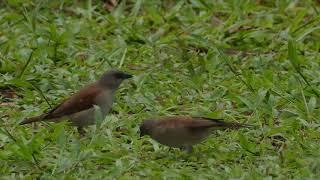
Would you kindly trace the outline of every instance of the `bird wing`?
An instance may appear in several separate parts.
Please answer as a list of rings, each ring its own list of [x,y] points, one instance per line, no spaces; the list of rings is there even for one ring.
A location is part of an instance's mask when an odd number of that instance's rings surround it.
[[[50,111],[44,116],[44,119],[50,119],[59,118],[65,116],[88,109],[94,106],[96,102],[96,97],[101,93],[102,89],[100,88],[94,87],[93,89],[94,84],[91,85],[86,87],[82,89],[77,93],[70,97]]]
[[[235,128],[246,127],[247,125],[242,124],[238,123],[226,122],[222,121],[222,119],[214,119],[202,117],[186,117],[180,116],[182,117],[167,117],[163,120],[165,121],[158,121],[160,122],[162,127],[177,129],[178,128],[186,128],[192,130],[202,129],[211,128],[217,128],[222,129],[231,128]]]
[[[214,127],[214,123],[208,120],[200,119],[195,119],[191,117],[187,116],[176,116],[172,117],[168,117],[162,118],[158,121],[157,122],[156,126],[155,135],[154,136],[161,140],[168,142],[170,142],[171,146],[175,144],[194,144],[202,140],[202,139],[207,137],[209,132],[210,128]]]
[[[166,117],[164,118],[160,121],[158,122],[162,125],[161,126],[168,128],[186,128],[199,127],[212,126],[214,123],[210,121],[201,119],[202,118],[196,118],[180,116],[176,117],[175,116],[171,117]]]

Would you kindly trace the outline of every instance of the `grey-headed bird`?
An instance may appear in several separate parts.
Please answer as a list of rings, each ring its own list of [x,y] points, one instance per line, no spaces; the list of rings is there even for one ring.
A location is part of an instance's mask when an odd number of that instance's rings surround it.
[[[133,77],[130,74],[116,70],[112,69],[104,73],[101,78],[97,81],[83,88],[79,91],[67,99],[51,110],[39,116],[28,118],[19,123],[21,125],[41,121],[49,121],[58,122],[64,119],[69,119],[72,125],[77,127],[80,134],[84,134],[84,127],[86,126],[95,124],[95,105],[99,107],[101,111],[102,116],[105,117],[111,108],[114,101],[114,96],[116,91],[122,82],[124,80]]]

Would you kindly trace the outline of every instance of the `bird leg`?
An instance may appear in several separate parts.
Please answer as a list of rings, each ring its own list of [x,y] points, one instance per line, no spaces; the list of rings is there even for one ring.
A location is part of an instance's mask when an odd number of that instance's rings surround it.
[[[80,127],[77,127],[78,132],[82,138],[86,133],[86,132],[82,126],[78,126]]]
[[[191,153],[193,150],[193,149],[192,145],[184,145],[181,149],[187,152],[187,153]]]

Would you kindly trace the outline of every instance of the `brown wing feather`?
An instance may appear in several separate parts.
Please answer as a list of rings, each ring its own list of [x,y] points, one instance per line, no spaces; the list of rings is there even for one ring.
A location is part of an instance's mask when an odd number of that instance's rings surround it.
[[[185,117],[182,116],[178,117],[168,117],[161,119],[163,120],[158,122],[162,124],[160,125],[167,128],[180,128],[180,127],[192,129],[199,129],[216,127],[217,128],[235,128],[246,127],[246,125],[240,124],[239,123],[225,122],[221,121],[221,119],[214,119],[199,117]]]
[[[86,87],[81,90],[80,91],[69,98],[55,108],[48,112],[44,119],[51,119],[58,118],[75,113],[84,110],[88,109],[94,106],[95,104],[95,99],[97,95],[103,90],[97,86],[96,85],[93,89],[94,84],[91,85]]]
[[[190,117],[179,116],[177,117],[168,117],[164,118],[160,121],[158,121],[162,124],[160,125],[167,128],[183,128],[181,127],[185,128],[200,127],[204,127],[209,126],[207,127],[213,126],[214,123],[210,121],[206,120],[199,119],[195,119]]]

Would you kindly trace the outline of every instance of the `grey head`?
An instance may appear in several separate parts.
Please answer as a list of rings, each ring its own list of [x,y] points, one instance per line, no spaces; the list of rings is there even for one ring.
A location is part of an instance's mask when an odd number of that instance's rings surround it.
[[[117,89],[119,87],[123,80],[133,77],[132,75],[115,69],[110,69],[112,70],[109,70],[103,74],[98,82],[98,83],[104,87],[111,89]]]
[[[139,128],[140,130],[140,137],[147,135],[151,135],[152,133],[153,128],[156,126],[156,122],[158,121],[149,119],[148,120],[144,120],[141,124]]]

